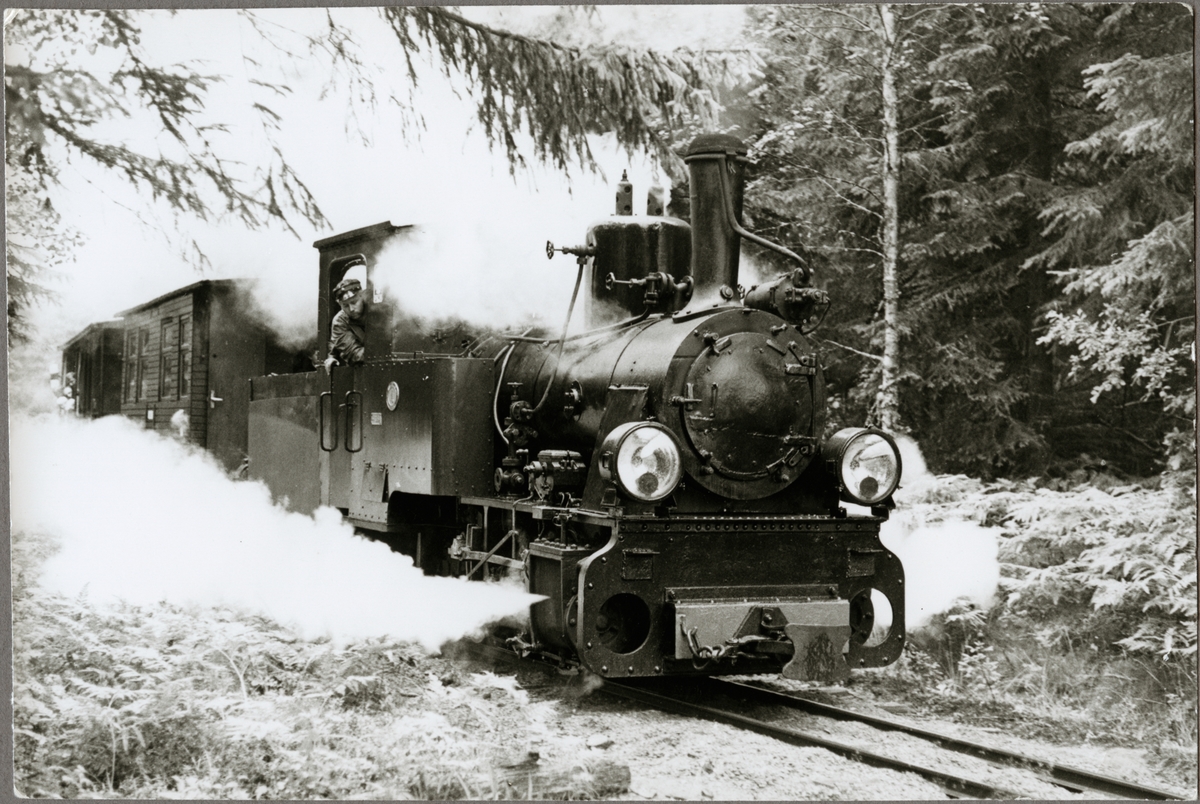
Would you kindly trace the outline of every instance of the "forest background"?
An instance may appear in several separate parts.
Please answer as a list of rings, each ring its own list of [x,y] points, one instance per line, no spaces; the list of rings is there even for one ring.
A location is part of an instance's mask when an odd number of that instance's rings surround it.
[[[999,549],[1004,572],[995,606],[962,605],[941,614],[888,677],[900,688],[1030,711],[1069,699],[1080,722],[1127,707],[1169,762],[1196,746],[1194,18],[1187,5],[1137,4],[749,6],[737,37],[717,48],[659,51],[611,41],[597,12],[578,6],[503,31],[440,9],[385,9],[377,18],[409,60],[419,56],[462,78],[479,127],[516,172],[540,161],[563,171],[592,166],[594,137],[606,134],[628,149],[649,153],[672,183],[672,213],[687,218],[686,174],[676,154],[698,131],[718,129],[744,139],[756,164],[746,194],[745,225],[804,256],[835,305],[817,336],[830,393],[831,428],[884,422],[917,440],[943,488],[916,503],[1006,529]],[[204,263],[187,237],[187,220],[226,218],[251,228],[301,229],[324,222],[320,204],[281,148],[259,169],[245,173],[221,153],[218,130],[196,122],[216,81],[190,66],[153,62],[141,48],[138,12],[6,12],[6,38],[26,44],[42,60],[6,64],[6,212],[10,372],[40,372],[48,345],[26,326],[32,306],[53,301],[53,274],[70,264],[80,237],[56,211],[59,172],[73,160],[97,165],[170,214],[188,258]],[[29,704],[15,713],[30,756],[47,757],[71,742],[56,721],[67,697],[99,693],[42,683],[47,644],[72,639],[31,607],[14,666]],[[404,77],[375,75],[351,32],[332,15],[296,53],[327,59],[356,115],[369,112],[376,95],[404,99]],[[149,113],[162,137],[151,145],[104,140],[104,122],[138,110]],[[747,257],[769,266],[773,257],[746,244]],[[258,103],[268,139],[275,112]],[[31,785],[59,785],[31,770]],[[104,70],[84,57],[104,54]]]

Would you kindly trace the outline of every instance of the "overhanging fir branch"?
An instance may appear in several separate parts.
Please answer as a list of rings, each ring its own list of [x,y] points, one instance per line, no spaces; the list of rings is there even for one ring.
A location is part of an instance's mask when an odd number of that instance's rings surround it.
[[[385,7],[381,11],[409,59],[410,79],[417,80],[410,56],[424,45],[439,56],[445,75],[463,74],[478,106],[477,116],[491,144],[502,143],[512,170],[526,162],[517,142],[522,132],[532,138],[535,156],[566,172],[573,161],[593,170],[596,164],[586,136],[611,131],[626,150],[646,149],[665,161],[672,160],[668,138],[660,137],[657,130],[664,121],[668,132],[691,118],[714,124],[718,106],[713,89],[719,80],[733,80],[735,56],[677,51],[669,55],[624,47],[576,48],[491,28],[444,8]]]

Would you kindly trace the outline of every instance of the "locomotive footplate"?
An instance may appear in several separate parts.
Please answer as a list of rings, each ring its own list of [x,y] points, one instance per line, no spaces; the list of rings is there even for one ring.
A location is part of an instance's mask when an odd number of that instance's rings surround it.
[[[789,678],[834,683],[846,680],[850,668],[884,666],[899,657],[904,641],[903,571],[900,562],[879,540],[879,519],[788,516],[738,517],[701,516],[685,518],[628,518],[616,520],[609,543],[579,561],[578,596],[568,607],[569,630],[582,662],[595,672],[612,677],[688,674],[780,673]],[[887,599],[892,616],[876,630],[872,597]]]

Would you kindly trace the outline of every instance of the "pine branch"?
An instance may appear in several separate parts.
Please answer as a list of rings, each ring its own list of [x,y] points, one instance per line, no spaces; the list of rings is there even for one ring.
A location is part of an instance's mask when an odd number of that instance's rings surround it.
[[[820,252],[839,253],[864,253],[876,258],[882,259],[883,253],[879,249],[842,246],[809,246],[809,250]]]
[[[809,338],[820,344],[829,344],[857,355],[879,362],[883,360],[882,356],[862,351],[835,341],[810,335]]]
[[[461,74],[469,78],[468,90],[478,105],[477,117],[490,143],[503,145],[512,171],[527,161],[518,144],[519,133],[532,137],[536,156],[567,172],[572,161],[594,170],[595,164],[587,137],[595,131],[613,131],[626,149],[646,148],[665,162],[674,159],[667,142],[657,132],[664,123],[668,132],[692,118],[711,124],[719,107],[714,94],[717,67],[728,67],[728,61],[714,64],[704,55],[681,51],[667,55],[621,47],[580,49],[492,28],[443,8],[386,8],[380,10],[406,52],[417,52],[423,44],[438,55],[445,75]]]
[[[786,164],[790,164],[802,170],[809,177],[821,179],[831,186],[835,183],[845,185],[857,190],[881,203],[881,200],[877,193],[871,188],[858,182],[832,175],[815,167],[808,163],[802,163],[795,159],[783,157],[779,160]]]

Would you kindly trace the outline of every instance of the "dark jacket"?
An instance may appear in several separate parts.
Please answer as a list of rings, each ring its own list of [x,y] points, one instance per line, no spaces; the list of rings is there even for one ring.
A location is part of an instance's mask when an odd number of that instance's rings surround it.
[[[329,353],[343,364],[354,364],[363,362],[365,349],[364,345],[365,333],[362,320],[353,320],[343,311],[339,310],[332,321],[329,345]]]

